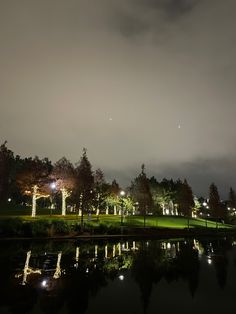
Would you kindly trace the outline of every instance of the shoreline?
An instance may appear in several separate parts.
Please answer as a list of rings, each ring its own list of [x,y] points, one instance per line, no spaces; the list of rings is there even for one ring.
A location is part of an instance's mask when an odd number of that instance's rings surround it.
[[[79,234],[58,235],[48,236],[34,236],[36,237],[30,236],[26,237],[16,236],[0,236],[0,241],[25,240],[67,240],[92,239],[90,240],[97,239],[104,239],[127,238],[141,238],[166,239],[175,237],[179,238],[183,237],[187,238],[188,237],[203,237],[208,236],[212,237],[236,236],[236,229],[201,229],[170,229],[166,228],[153,230],[154,229],[146,229],[140,228],[142,229],[137,229],[127,233],[128,230],[123,230],[123,232],[114,234],[107,234],[105,233],[97,234],[86,232]]]

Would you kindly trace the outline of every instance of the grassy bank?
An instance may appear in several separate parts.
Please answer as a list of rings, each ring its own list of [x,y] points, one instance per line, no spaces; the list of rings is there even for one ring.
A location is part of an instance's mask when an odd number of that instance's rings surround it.
[[[121,225],[121,217],[112,215],[100,215],[99,218],[95,216],[88,217],[84,215],[84,225],[82,231],[81,224],[81,218],[76,215],[68,215],[64,217],[57,215],[45,215],[41,214],[33,218],[27,215],[15,216],[17,215],[4,215],[0,216],[0,237],[9,237],[13,236],[20,237],[52,237],[64,235],[65,236],[76,236],[87,233],[92,235],[117,234],[125,234],[148,233],[152,234],[159,233],[163,234],[184,233],[189,232],[196,233],[227,231],[233,230],[231,225],[224,224],[195,218],[188,219],[184,217],[162,216],[158,217],[154,216],[148,216],[144,221],[144,218],[140,216],[125,216],[123,219],[123,223]]]

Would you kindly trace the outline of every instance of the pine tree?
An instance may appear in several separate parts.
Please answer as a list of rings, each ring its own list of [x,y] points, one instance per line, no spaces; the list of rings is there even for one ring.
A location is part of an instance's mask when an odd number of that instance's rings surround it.
[[[98,216],[100,212],[100,209],[104,204],[106,197],[108,194],[108,190],[109,186],[106,182],[105,180],[103,171],[99,168],[95,171],[94,178],[94,189],[95,193],[94,202],[94,206],[96,210],[96,215]],[[107,211],[108,213],[108,208]]]
[[[231,186],[229,193],[228,207],[232,210],[232,209],[236,209],[236,196],[235,192],[232,188]]]
[[[93,192],[94,184],[94,180],[91,163],[89,161],[87,155],[87,151],[84,147],[82,156],[78,165],[76,169],[76,175],[77,187],[79,198],[79,207],[80,205],[82,215],[81,216],[81,225],[83,228],[83,221],[84,213],[87,212],[89,213],[91,205],[92,204],[94,191]]]
[[[209,188],[209,206],[210,212],[212,217],[217,218],[225,218],[225,211],[220,201],[220,198],[217,187],[214,183],[212,183]]]
[[[138,205],[141,215],[143,215],[144,221],[144,225],[145,227],[146,216],[149,210],[152,208],[153,204],[152,197],[149,184],[149,181],[147,177],[145,172],[145,168],[144,163],[141,168],[141,173],[135,179],[133,183],[132,181],[131,189],[130,189],[132,197],[135,201],[136,202],[138,202]]]
[[[5,202],[9,196],[10,190],[11,179],[11,174],[13,170],[14,159],[14,155],[12,151],[8,149],[6,145],[8,141],[5,141],[0,147],[0,201],[4,201]]]
[[[192,190],[186,179],[185,178],[184,182],[180,182],[178,191],[177,200],[179,211],[179,213],[187,217],[191,217],[193,208],[194,208],[194,200]]]

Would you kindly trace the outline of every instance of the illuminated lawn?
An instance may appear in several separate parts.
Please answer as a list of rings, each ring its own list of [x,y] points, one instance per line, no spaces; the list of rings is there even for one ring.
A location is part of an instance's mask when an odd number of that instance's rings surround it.
[[[49,220],[65,220],[72,223],[76,222],[80,223],[81,217],[75,214],[69,214],[64,217],[60,216],[60,211],[53,211],[51,216],[49,209],[38,209],[36,218],[32,218],[30,215],[32,209],[28,208],[27,209],[7,210],[0,210],[0,219],[13,218],[17,217],[25,221],[42,220],[42,219]],[[188,219],[184,217],[162,216],[146,216],[145,227],[167,228],[178,229],[183,229],[188,227]],[[121,222],[121,218],[118,214],[117,216],[111,215],[100,215],[98,219],[98,216],[92,215],[89,220],[87,213],[84,216],[84,221],[85,223],[95,227],[99,225],[104,224],[111,226],[120,226]],[[189,228],[227,228],[232,228],[232,226],[226,224],[218,223],[203,219],[197,218],[191,218],[189,221]],[[144,220],[142,216],[124,216],[123,221],[123,226],[134,227],[144,227]]]
[[[163,216],[156,217],[154,216],[147,216],[146,218],[145,225],[148,227],[169,228],[182,229],[188,227],[188,219],[183,217]],[[216,222],[208,221],[201,219],[194,219],[189,219],[189,227],[192,228],[208,227],[209,228],[216,228]],[[144,223],[144,220],[142,216],[128,216],[124,218],[124,225],[140,227],[143,227]],[[104,215],[99,218],[100,222],[115,224],[120,224],[120,216]],[[232,226],[227,224],[217,223],[217,228],[232,228]]]

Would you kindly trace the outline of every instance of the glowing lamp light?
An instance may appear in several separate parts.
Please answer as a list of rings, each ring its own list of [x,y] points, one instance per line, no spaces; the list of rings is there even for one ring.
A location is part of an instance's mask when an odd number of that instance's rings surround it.
[[[124,279],[124,275],[119,275],[118,279],[119,277],[119,280],[123,281]]]
[[[8,202],[11,202],[11,198],[8,198]]]
[[[125,195],[125,191],[122,190],[120,193],[121,196],[124,196]]]
[[[46,287],[47,285],[47,281],[45,280],[43,280],[41,284],[43,286],[41,287]]]
[[[52,185],[50,185],[52,189],[55,189],[56,187],[56,183],[54,182],[52,183],[50,184]]]

